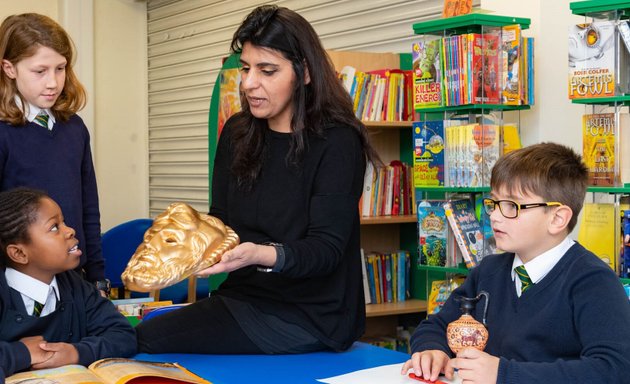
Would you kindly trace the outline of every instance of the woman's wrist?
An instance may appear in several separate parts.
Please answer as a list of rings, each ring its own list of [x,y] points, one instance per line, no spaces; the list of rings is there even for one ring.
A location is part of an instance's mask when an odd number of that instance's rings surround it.
[[[261,244],[266,247],[273,248],[275,255],[274,261],[269,263],[264,263],[264,265],[260,265],[256,268],[260,272],[280,272],[284,265],[285,257],[284,248],[283,244],[271,242]]]

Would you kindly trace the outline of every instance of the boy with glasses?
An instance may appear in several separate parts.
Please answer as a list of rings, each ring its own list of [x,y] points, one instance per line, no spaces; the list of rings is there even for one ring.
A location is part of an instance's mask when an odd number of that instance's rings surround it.
[[[403,366],[402,374],[413,368],[415,375],[434,381],[442,372],[451,380],[455,369],[465,383],[625,383],[630,369],[630,303],[615,273],[595,255],[568,237],[575,226],[586,194],[587,170],[580,157],[570,148],[555,143],[540,143],[506,154],[497,161],[491,174],[491,197],[482,201],[490,219],[498,247],[506,253],[486,257],[471,271],[464,284],[454,291],[439,313],[424,320],[415,331],[411,340],[413,355]],[[489,339],[484,352],[467,347],[454,356],[447,345],[446,326],[462,315],[455,297],[476,297],[482,290],[489,293],[487,320]],[[471,312],[478,321],[482,318],[483,305]]]

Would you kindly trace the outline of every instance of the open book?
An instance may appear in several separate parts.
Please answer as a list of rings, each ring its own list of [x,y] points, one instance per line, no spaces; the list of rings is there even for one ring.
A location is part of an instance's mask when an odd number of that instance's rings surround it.
[[[109,358],[95,361],[87,368],[80,365],[69,365],[57,368],[29,371],[16,374],[6,378],[6,384],[47,384],[60,383],[69,384],[92,383],[114,384],[137,383],[149,383],[153,384],[166,383],[200,383],[211,384],[210,382],[194,374],[176,363],[151,362],[120,358]]]

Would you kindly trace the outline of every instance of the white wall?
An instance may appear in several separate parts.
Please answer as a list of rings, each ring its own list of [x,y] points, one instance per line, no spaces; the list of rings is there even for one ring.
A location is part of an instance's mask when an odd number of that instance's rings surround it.
[[[92,135],[92,147],[99,189],[102,227],[104,231],[119,223],[130,219],[148,216],[147,121],[146,8],[145,1],[126,0],[0,0],[0,20],[12,14],[31,12],[44,14],[58,21],[70,34],[77,48],[75,71],[88,92],[88,105],[80,113]]]

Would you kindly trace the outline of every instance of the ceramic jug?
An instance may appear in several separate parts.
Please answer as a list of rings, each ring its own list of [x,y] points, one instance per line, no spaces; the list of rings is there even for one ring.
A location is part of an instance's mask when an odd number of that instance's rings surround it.
[[[481,291],[478,296],[473,298],[459,297],[454,299],[461,302],[461,309],[463,313],[459,319],[450,323],[447,328],[447,342],[452,351],[456,354],[461,350],[468,347],[475,348],[479,350],[483,350],[487,344],[488,336],[488,332],[485,325],[489,295],[486,291]],[[476,304],[482,296],[485,297],[485,304],[483,314],[482,322],[477,321],[471,314]]]

